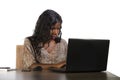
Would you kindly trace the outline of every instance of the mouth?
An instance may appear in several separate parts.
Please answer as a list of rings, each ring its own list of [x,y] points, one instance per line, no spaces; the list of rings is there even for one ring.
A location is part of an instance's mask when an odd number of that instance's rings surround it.
[[[58,35],[52,35],[52,39],[55,39],[57,36]]]

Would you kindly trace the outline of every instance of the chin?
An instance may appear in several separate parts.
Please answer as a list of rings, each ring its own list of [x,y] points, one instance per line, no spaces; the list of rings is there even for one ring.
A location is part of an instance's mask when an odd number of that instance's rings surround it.
[[[55,37],[51,38],[54,40],[57,38]]]
[[[57,38],[57,36],[53,36],[52,38],[53,40]]]

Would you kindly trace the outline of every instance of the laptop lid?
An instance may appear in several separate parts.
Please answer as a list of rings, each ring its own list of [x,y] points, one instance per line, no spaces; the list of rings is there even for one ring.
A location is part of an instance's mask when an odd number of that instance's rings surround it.
[[[102,71],[106,70],[107,66],[108,52],[109,48],[109,44],[110,40],[104,39],[76,39],[70,38],[68,41],[68,51],[67,58],[66,71],[73,72],[80,72],[78,71],[82,72],[87,71],[87,72],[94,71]]]

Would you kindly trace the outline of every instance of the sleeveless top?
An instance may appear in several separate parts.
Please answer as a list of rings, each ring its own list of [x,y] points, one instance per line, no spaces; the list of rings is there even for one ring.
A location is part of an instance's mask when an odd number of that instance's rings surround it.
[[[67,50],[67,42],[63,39],[61,39],[60,43],[57,43],[55,47],[51,53],[48,53],[46,49],[42,48],[41,49],[41,55],[36,57],[39,62],[43,64],[56,64],[62,62],[66,60]],[[26,69],[32,65],[34,63],[36,63],[36,61],[34,57],[35,53],[34,55],[34,51],[29,39],[25,38],[24,45],[23,61],[23,68]]]

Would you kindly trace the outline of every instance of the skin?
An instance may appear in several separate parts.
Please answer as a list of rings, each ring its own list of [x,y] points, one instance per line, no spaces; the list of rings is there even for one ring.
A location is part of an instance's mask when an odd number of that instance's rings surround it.
[[[46,43],[44,46],[44,48],[49,52],[47,53],[51,53],[55,47],[56,45],[55,41],[53,40],[59,35],[61,24],[62,23],[56,23],[54,26],[53,30],[52,28],[51,31],[50,30],[52,38],[49,43],[50,44]]]
[[[46,70],[50,68],[51,67],[53,67],[60,68],[66,64],[66,62],[65,61],[55,64],[39,64],[35,63],[30,66],[29,69],[31,69],[31,70],[36,67],[39,66],[43,67],[42,68],[42,69]]]
[[[53,28],[52,30],[51,28],[51,32],[50,30],[52,38],[49,43],[50,44],[46,43],[44,46],[44,50],[45,49],[49,52],[47,53],[51,53],[54,49],[56,45],[55,41],[53,40],[59,35],[61,24],[62,23],[56,23]],[[29,68],[31,69],[37,67],[35,66],[40,66],[44,69],[48,69],[50,67],[54,67],[59,68],[65,65],[67,63],[64,61],[56,64],[36,64],[36,63],[31,65]]]

